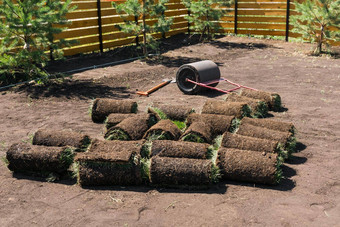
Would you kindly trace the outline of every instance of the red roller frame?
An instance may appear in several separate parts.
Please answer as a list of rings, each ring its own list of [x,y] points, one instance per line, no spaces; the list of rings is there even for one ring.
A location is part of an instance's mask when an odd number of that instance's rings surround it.
[[[237,90],[241,88],[244,88],[257,91],[257,89],[249,87],[232,82],[230,80],[223,78],[218,79],[220,80],[215,80],[209,81],[202,83],[196,82],[187,78],[186,77],[186,81],[197,85],[203,87],[215,90],[221,92],[225,93],[229,93],[233,91]],[[237,87],[232,89],[226,90],[225,90],[210,86],[208,85],[214,84],[219,82],[222,81],[226,81],[226,82],[235,86]]]

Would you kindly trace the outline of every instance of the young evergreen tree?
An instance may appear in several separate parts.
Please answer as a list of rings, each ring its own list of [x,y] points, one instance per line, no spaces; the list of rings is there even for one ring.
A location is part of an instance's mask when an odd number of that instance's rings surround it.
[[[225,13],[227,11],[220,7],[225,7],[230,6],[232,0],[227,0],[223,1],[219,0],[183,0],[183,4],[187,7],[190,13],[186,18],[190,24],[190,29],[201,34],[200,41],[202,41],[204,37],[209,40],[213,37],[216,32],[220,29],[219,22],[220,19]]]
[[[336,41],[340,41],[340,0],[304,0],[302,3],[295,2],[296,11],[300,14],[292,16],[292,23],[294,26],[293,32],[302,34],[302,37],[312,42],[316,42],[318,47],[314,50],[314,54],[319,55],[322,51],[322,44],[328,44],[330,40]]]
[[[2,39],[0,42],[0,81],[7,83],[11,83],[41,77],[47,74],[43,70],[49,60],[49,57],[53,59],[57,55],[62,55],[61,47],[70,43],[64,40],[54,40],[54,35],[59,33],[64,30],[63,25],[67,23],[66,14],[75,8],[70,6],[71,0],[66,0],[64,3],[59,0],[2,0],[2,4],[0,7],[0,15],[3,23],[0,23],[0,36]]]
[[[166,9],[165,5],[169,0],[145,0],[141,1],[137,0],[128,0],[123,3],[118,4],[116,3],[111,3],[116,9],[120,16],[124,21],[124,24],[119,25],[120,30],[125,33],[130,34],[136,37],[138,45],[138,38],[141,34],[143,37],[143,42],[142,46],[144,55],[147,55],[148,51],[148,48],[155,49],[157,48],[157,41],[152,37],[151,33],[162,33],[164,38],[165,32],[169,31],[173,20],[172,18],[165,17],[164,13]],[[156,22],[151,25],[150,26],[146,18],[153,18],[157,20]],[[129,19],[133,16],[134,20]],[[140,16],[142,20],[139,21]]]

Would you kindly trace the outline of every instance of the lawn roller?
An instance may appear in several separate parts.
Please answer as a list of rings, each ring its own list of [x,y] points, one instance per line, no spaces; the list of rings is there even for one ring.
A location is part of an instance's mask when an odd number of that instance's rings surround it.
[[[221,77],[220,71],[217,65],[213,61],[207,60],[203,60],[205,61],[200,61],[188,64],[182,65],[178,70],[176,74],[176,79],[178,88],[185,94],[196,94],[201,91],[205,88],[212,89],[221,92],[225,93],[229,93],[238,89],[243,88],[254,90],[258,90],[253,88],[252,88],[235,83],[227,79]],[[216,87],[220,81],[224,81],[237,87],[227,90],[220,89]]]

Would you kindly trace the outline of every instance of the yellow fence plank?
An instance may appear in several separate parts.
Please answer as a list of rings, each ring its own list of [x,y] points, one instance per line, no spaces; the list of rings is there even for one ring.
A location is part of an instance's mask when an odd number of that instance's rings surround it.
[[[244,34],[257,35],[261,35],[278,36],[284,36],[286,35],[285,31],[276,31],[260,30],[238,30],[238,34]]]
[[[245,8],[249,8],[264,9],[287,9],[286,4],[278,3],[239,3],[238,6],[239,9]]]

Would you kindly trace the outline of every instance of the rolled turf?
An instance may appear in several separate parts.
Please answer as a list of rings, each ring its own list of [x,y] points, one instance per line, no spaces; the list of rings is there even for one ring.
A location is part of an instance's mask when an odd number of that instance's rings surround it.
[[[209,158],[210,152],[210,146],[209,144],[201,143],[196,143],[181,141],[160,140],[156,140],[152,142],[152,147],[151,152],[152,156],[153,156],[180,158],[204,159],[205,159]]]
[[[178,158],[160,157],[156,156],[151,159],[150,175],[152,184],[157,185],[167,186],[186,185],[208,185],[214,183],[218,181],[219,173],[216,168],[212,163],[211,160],[195,159],[182,158]]]
[[[130,114],[123,114],[117,113],[113,113],[109,115],[105,121],[105,126],[107,130],[117,125],[118,124],[122,121],[126,119],[137,115],[132,113]]]
[[[202,114],[192,113],[188,116],[187,121],[187,127],[189,127],[193,122],[202,121],[209,124],[211,127],[211,132],[213,136],[214,137],[218,135],[220,135],[229,130],[232,124],[232,122],[235,117],[233,116],[229,116],[214,114]]]
[[[248,150],[262,152],[271,153],[275,153],[279,154],[282,158],[287,158],[287,154],[286,153],[280,145],[279,142],[266,139],[262,139],[253,137],[245,136],[227,132],[223,135],[221,146],[229,148],[233,148],[241,150]]]
[[[167,119],[160,121],[149,129],[145,134],[143,138],[145,139],[152,140],[178,140],[180,137],[182,132],[181,131],[171,120]]]
[[[282,107],[281,100],[281,98],[279,94],[262,91],[259,90],[243,89],[241,93],[240,94],[241,96],[245,96],[251,98],[262,100],[263,100],[267,103],[269,110],[275,111],[279,111]]]
[[[226,96],[226,101],[229,102],[244,102],[248,104],[251,109],[251,115],[256,118],[261,118],[265,117],[268,113],[268,106],[266,102],[259,99],[256,99],[244,96],[241,96],[236,93],[231,93]]]
[[[208,124],[202,121],[195,121],[188,127],[181,137],[181,140],[185,141],[201,143],[207,143],[211,144],[213,139],[213,136],[211,132],[211,126]]]
[[[238,118],[246,117],[246,116],[250,117],[251,111],[250,107],[246,103],[242,102],[231,102],[231,103],[223,101],[213,100],[207,100],[204,105],[202,110],[202,114],[217,114],[230,116],[234,116]]]
[[[171,120],[185,121],[185,120],[190,113],[194,112],[194,109],[186,106],[180,105],[170,105],[160,104],[156,104],[149,108],[154,110],[156,109],[160,110],[164,115],[165,113],[165,117]],[[164,119],[164,117],[160,116],[160,118]]]
[[[132,100],[117,100],[104,98],[102,99],[97,98],[93,103],[91,107],[91,115],[93,122],[100,123],[104,122],[104,121],[109,114],[114,113],[136,113],[138,108],[138,106],[136,102]]]
[[[220,171],[221,169],[222,178],[227,180],[231,180],[264,184],[275,184],[279,183],[282,176],[282,172],[280,168],[280,162],[277,154],[256,152],[252,151],[221,147],[219,151],[219,158],[218,156]]]
[[[142,139],[142,138],[144,134],[151,126],[157,122],[153,114],[150,114],[145,113],[141,114],[138,114],[132,117],[125,119],[121,122],[107,131],[104,137],[108,140],[137,140]]]
[[[91,140],[89,136],[79,133],[71,131],[62,131],[50,130],[42,129],[44,130],[39,130],[34,134],[33,141],[32,140],[33,145],[54,146],[60,147],[65,146],[70,146],[75,148],[79,151],[83,151],[87,149],[91,142]]]
[[[74,155],[73,150],[69,147],[38,146],[25,143],[16,143],[11,146],[8,150],[6,154],[6,158],[9,162],[8,167],[11,171],[18,172],[47,172],[62,173],[66,171],[69,167],[73,161]]]
[[[131,152],[134,154],[141,155],[141,154],[145,140],[127,141],[111,140],[113,141],[106,140],[102,140],[94,139],[86,154],[91,153],[96,153],[94,154],[103,153],[111,153],[115,152],[119,153],[120,152],[127,153]]]
[[[255,126],[266,128],[273,130],[284,132],[290,132],[294,135],[296,130],[293,124],[291,123],[278,121],[267,119],[257,119],[245,117],[242,120],[243,123],[248,124]]]

